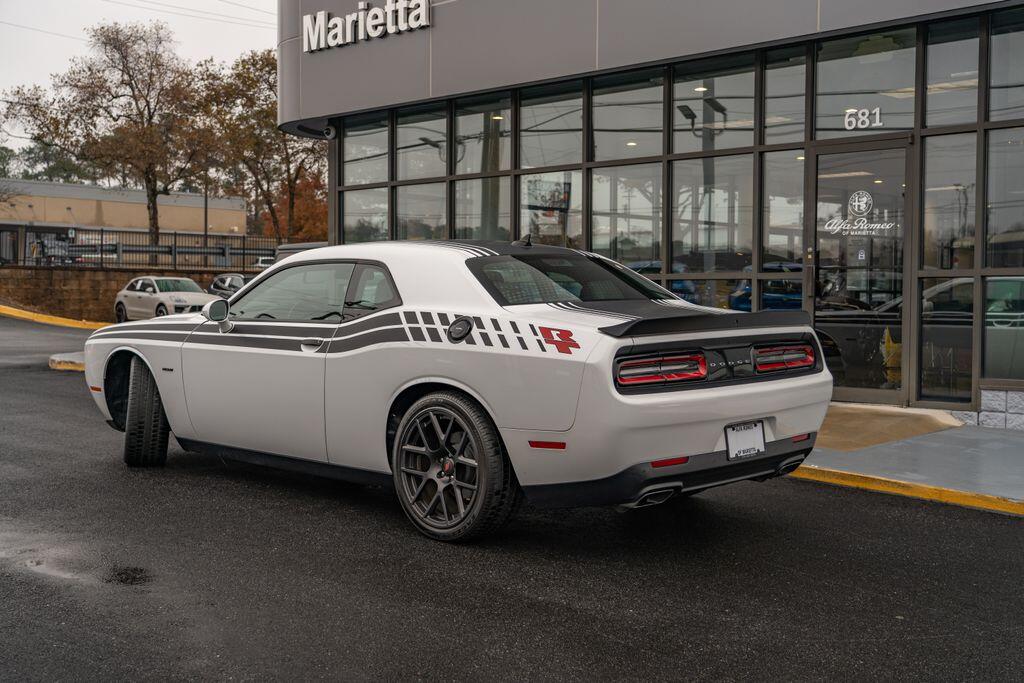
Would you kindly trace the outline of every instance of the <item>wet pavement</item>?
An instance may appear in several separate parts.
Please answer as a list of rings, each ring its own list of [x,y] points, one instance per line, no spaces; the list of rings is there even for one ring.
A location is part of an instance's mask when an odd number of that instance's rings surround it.
[[[168,464],[161,470],[127,470],[120,459],[121,435],[104,425],[79,374],[49,371],[45,359],[63,339],[37,345],[42,360],[0,368],[0,679],[371,678],[521,679],[956,678],[1020,680],[1024,633],[1024,519],[789,479],[732,485],[644,511],[623,514],[607,509],[523,512],[501,537],[470,546],[441,545],[421,537],[409,527],[391,493],[188,455],[173,442]]]

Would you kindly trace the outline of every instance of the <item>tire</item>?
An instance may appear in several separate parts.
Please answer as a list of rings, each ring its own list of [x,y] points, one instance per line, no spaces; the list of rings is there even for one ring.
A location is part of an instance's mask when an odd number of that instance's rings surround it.
[[[128,322],[128,318],[125,306],[120,302],[115,305],[115,321],[118,323]]]
[[[399,421],[391,456],[391,463],[396,493],[407,517],[419,531],[432,539],[451,542],[477,539],[494,533],[507,523],[517,508],[522,496],[519,486],[494,424],[478,404],[463,394],[451,391],[430,394],[416,401]]]
[[[155,317],[162,317],[168,315],[168,310],[164,304],[158,304],[155,311]]]
[[[163,466],[166,460],[170,429],[154,377],[140,357],[133,356],[130,369],[128,399],[125,423],[124,462],[131,467],[140,467]]]

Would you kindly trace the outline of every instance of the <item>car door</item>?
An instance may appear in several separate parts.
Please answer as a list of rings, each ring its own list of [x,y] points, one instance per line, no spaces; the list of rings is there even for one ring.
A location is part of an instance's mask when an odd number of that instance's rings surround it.
[[[317,461],[326,461],[324,414],[324,375],[327,344],[343,317],[345,296],[355,265],[350,262],[315,262],[296,264],[273,273],[230,306],[231,331],[221,332],[216,323],[205,323],[188,337],[182,349],[182,367],[188,413],[199,441],[259,452]]]
[[[122,304],[129,319],[136,317],[135,312],[137,289],[141,282],[141,279],[135,279],[128,283],[120,293],[117,300]]]
[[[381,470],[387,463],[383,445],[383,421],[386,407],[383,397],[377,394],[387,389],[374,385],[375,364],[382,359],[376,352],[383,342],[408,340],[398,312],[376,315],[402,304],[390,273],[383,264],[363,262],[356,269],[346,299],[344,323],[337,329],[327,356],[325,395],[326,429],[329,461],[333,464],[369,470]]]
[[[135,318],[150,318],[154,316],[158,297],[155,281],[150,278],[142,278],[134,295],[135,308],[132,317]]]

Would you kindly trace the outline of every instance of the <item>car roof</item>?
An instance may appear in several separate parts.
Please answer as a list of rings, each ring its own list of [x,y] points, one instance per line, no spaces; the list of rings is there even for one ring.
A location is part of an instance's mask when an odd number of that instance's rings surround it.
[[[292,263],[308,260],[317,260],[327,258],[373,258],[374,252],[396,255],[403,254],[421,254],[428,252],[461,256],[463,260],[482,256],[543,254],[558,255],[590,255],[586,252],[569,248],[538,244],[530,246],[504,241],[482,240],[390,240],[385,241],[321,247],[305,250],[289,256],[285,260]]]

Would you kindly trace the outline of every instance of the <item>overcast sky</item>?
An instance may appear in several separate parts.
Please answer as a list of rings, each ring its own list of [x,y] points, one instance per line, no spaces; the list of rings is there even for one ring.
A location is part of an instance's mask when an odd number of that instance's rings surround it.
[[[85,29],[96,24],[111,21],[140,21],[161,20],[169,26],[180,55],[193,62],[210,57],[222,61],[230,61],[247,50],[274,47],[276,38],[276,0],[0,0],[0,91],[22,84],[49,84],[51,74],[65,70],[71,58],[86,52]],[[19,140],[10,137],[5,144],[14,147],[22,146]]]

